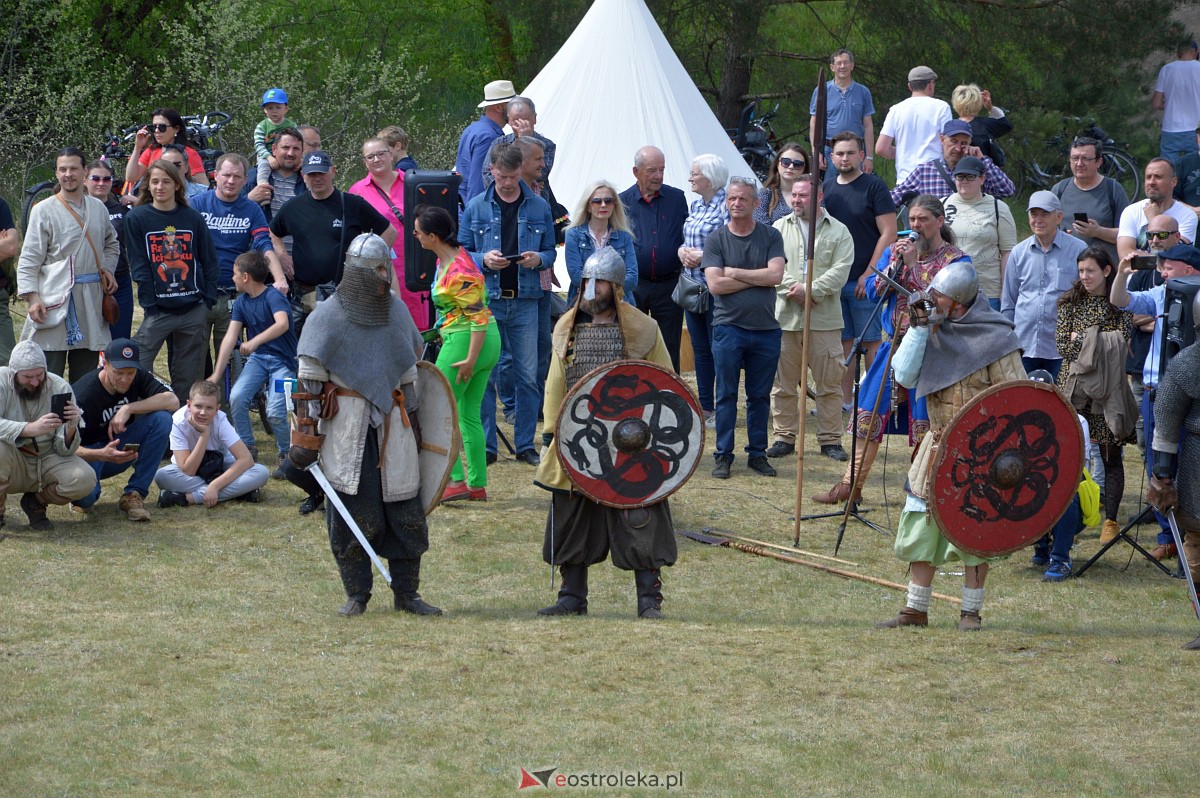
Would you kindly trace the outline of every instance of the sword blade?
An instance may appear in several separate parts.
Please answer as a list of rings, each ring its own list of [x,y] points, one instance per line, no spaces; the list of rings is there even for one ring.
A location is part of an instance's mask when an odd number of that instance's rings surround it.
[[[1200,600],[1197,595],[1196,587],[1191,574],[1191,570],[1183,546],[1183,537],[1177,524],[1173,507],[1165,513],[1170,527],[1189,592],[1195,614],[1200,618]]]
[[[305,469],[310,472],[321,486],[329,502],[333,505],[352,532],[390,588],[392,582],[390,574],[387,570],[362,531],[320,468],[319,464],[315,461]]]
[[[882,279],[902,295],[911,298],[916,292],[911,291],[907,288],[899,283],[890,276],[887,272],[876,267],[872,267],[875,274]]]

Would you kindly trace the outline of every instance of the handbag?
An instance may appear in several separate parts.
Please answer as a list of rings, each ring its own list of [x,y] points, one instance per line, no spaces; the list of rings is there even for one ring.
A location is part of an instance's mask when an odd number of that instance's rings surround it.
[[[120,307],[114,296],[106,293],[103,297],[102,308],[102,315],[105,322],[110,325],[116,324],[120,316]]]
[[[672,300],[683,309],[693,313],[702,314],[709,311],[711,299],[711,295],[705,283],[692,277],[685,271],[681,271],[676,286],[671,295]]]

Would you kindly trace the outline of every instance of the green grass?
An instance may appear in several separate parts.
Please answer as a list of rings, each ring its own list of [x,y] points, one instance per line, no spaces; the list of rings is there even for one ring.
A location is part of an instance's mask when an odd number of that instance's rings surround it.
[[[115,506],[123,480],[109,480],[95,514],[85,518],[51,507],[52,533],[31,533],[13,500],[0,550],[0,796],[501,796],[515,793],[520,769],[558,768],[557,773],[683,773],[685,796],[1189,795],[1198,775],[1191,743],[1197,708],[1190,691],[1199,660],[1178,647],[1198,632],[1181,582],[1161,576],[1122,545],[1077,581],[1044,585],[1024,551],[993,568],[979,635],[956,632],[957,607],[935,601],[926,630],[875,631],[871,626],[903,605],[902,593],[723,548],[681,541],[678,564],[664,572],[665,621],[637,621],[632,575],[603,564],[592,569],[589,617],[545,620],[534,613],[555,598],[539,553],[548,497],[531,484],[533,469],[504,456],[489,472],[491,502],[444,507],[433,513],[421,593],[448,615],[423,619],[392,611],[387,589],[378,590],[365,616],[346,620],[335,613],[344,600],[320,517],[297,515],[300,491],[271,481],[265,504],[158,510],[149,524],[128,524]],[[677,527],[722,529],[781,543],[791,542],[797,458],[781,460],[778,480],[751,476],[740,453],[730,481],[712,480],[708,456],[672,505]],[[894,527],[908,451],[895,437],[866,490],[869,517]],[[841,552],[862,572],[901,582],[907,579],[886,538],[852,521]],[[810,420],[804,495],[826,489],[842,468],[815,453]],[[832,554],[837,521],[805,522],[801,546]],[[1092,529],[1076,545],[1077,563],[1099,548]],[[1136,449],[1127,450],[1129,497],[1137,492]],[[962,578],[939,575],[934,588],[957,596]],[[596,788],[599,795],[662,794],[635,788]]]

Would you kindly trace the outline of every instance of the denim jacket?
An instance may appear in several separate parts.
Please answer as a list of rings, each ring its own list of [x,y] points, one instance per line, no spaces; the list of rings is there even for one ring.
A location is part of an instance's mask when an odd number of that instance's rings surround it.
[[[538,272],[552,268],[556,257],[554,225],[550,208],[546,201],[532,193],[522,181],[520,185],[522,199],[518,212],[518,244],[515,252],[505,254],[534,251],[540,255],[541,265],[534,270],[514,265],[508,268],[518,268],[518,299],[540,299],[544,294]],[[493,185],[469,202],[464,213],[461,229],[463,238],[461,242],[485,276],[489,301],[500,299],[500,273],[485,266],[483,260],[485,253],[494,250],[501,250],[501,210],[495,199],[495,186]]]
[[[567,301],[568,306],[573,305],[578,291],[584,263],[595,251],[595,244],[586,224],[567,229],[564,245],[564,255],[570,283]],[[638,272],[635,248],[632,235],[622,230],[611,230],[609,244],[623,259],[626,269],[624,284],[624,299],[631,304],[635,304],[634,291],[638,283]]]

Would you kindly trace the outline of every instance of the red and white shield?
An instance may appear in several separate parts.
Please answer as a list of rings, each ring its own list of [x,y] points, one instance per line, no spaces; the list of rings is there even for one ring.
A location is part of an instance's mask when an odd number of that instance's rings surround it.
[[[578,381],[564,397],[557,422],[556,441],[559,460],[576,489],[598,503],[619,508],[640,507],[663,500],[683,485],[693,473],[702,455],[704,440],[703,414],[692,391],[673,371],[645,360],[623,360],[594,369]]]

